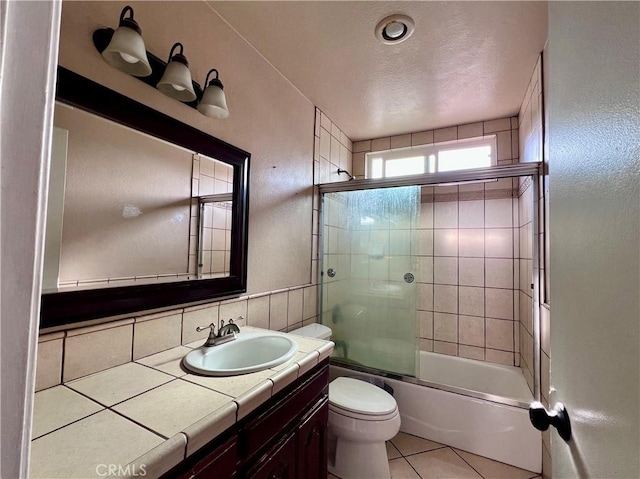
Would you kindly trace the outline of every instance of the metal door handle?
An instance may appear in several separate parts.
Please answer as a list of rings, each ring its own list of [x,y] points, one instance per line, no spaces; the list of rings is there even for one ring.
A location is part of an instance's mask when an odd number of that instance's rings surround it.
[[[569,416],[565,407],[562,403],[558,402],[551,411],[547,411],[543,404],[537,401],[530,404],[529,411],[529,417],[532,424],[535,428],[541,431],[546,431],[550,425],[554,426],[558,431],[560,437],[566,441],[571,440],[571,426]]]

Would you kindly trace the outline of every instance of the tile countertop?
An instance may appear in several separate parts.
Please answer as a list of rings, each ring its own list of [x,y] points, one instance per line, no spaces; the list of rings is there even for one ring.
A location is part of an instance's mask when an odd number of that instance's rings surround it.
[[[274,368],[244,375],[227,377],[207,377],[190,374],[181,368],[181,360],[190,350],[202,346],[203,340],[181,346],[35,393],[30,472],[30,478],[142,477],[158,477],[189,456],[330,355],[333,349],[333,342],[293,336],[300,349],[291,360]],[[266,331],[257,328],[243,327],[242,332]]]

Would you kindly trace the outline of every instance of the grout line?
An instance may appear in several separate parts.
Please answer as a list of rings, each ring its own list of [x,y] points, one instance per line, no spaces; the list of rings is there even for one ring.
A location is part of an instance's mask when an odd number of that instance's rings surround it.
[[[36,440],[40,439],[62,429],[66,428],[66,427],[81,421],[97,414],[108,410],[109,409],[103,406],[100,410],[87,415],[80,418],[72,421],[64,425],[50,431],[39,436],[31,438],[31,443]],[[101,407],[103,405],[98,403]],[[96,402],[92,400],[94,403]]]
[[[459,454],[457,452],[454,448],[451,448],[451,449],[459,458],[463,460],[463,462],[469,466],[472,469],[481,477],[484,479],[486,479],[483,475],[468,462]],[[489,458],[484,458],[487,459]]]

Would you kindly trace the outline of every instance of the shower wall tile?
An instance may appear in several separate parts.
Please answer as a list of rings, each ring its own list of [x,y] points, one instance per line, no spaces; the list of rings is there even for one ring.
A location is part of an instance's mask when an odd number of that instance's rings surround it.
[[[513,351],[513,321],[486,318],[486,347],[488,348],[506,351]]]
[[[506,199],[501,199],[485,200],[485,226],[488,228],[509,228],[513,227],[512,218],[513,213],[512,208],[512,201],[511,197]]]
[[[462,286],[471,286],[484,287],[484,279],[485,275],[484,262],[484,258],[467,258],[459,257],[459,284]]]
[[[459,229],[459,256],[463,257],[484,258],[485,254],[485,229]]]
[[[513,320],[513,290],[505,289],[485,288],[485,300],[486,316],[490,318]]]
[[[485,359],[487,362],[491,362],[511,366],[513,366],[514,362],[514,355],[512,352],[508,352],[504,351],[491,349],[487,348],[485,351]]]
[[[433,286],[433,309],[435,312],[452,313],[458,313],[458,286],[436,285]]]
[[[459,201],[459,228],[484,228],[484,200],[474,200],[470,201]],[[481,185],[473,185],[476,186],[483,186]]]
[[[454,343],[456,343],[458,339],[458,315],[441,313],[434,313],[433,320],[433,339],[439,341],[444,341]]]
[[[430,256],[418,256],[415,258],[417,265],[417,269],[418,273],[416,279],[420,283],[434,283],[434,258]]]
[[[458,228],[458,201],[454,202],[437,202],[433,204],[434,210],[434,228]],[[457,187],[455,187],[457,191]]]
[[[483,347],[477,347],[460,344],[458,348],[458,356],[469,359],[472,359],[481,361],[485,361],[485,351]]]
[[[458,257],[434,257],[434,283],[453,285],[458,285]]]
[[[485,292],[484,288],[460,286],[459,289],[459,312],[460,314],[483,317],[485,312]]]
[[[458,229],[434,229],[434,256],[458,256]]]
[[[416,312],[419,329],[419,337],[426,339],[433,339],[433,312],[427,311],[418,311]]]
[[[485,321],[484,317],[459,315],[459,343],[462,345],[477,346],[475,347],[485,348]]]
[[[438,341],[433,340],[433,352],[447,355],[456,356],[458,355],[458,343],[453,343]]]
[[[485,257],[502,258],[513,258],[513,237],[511,228],[504,228],[500,229],[485,229]]]
[[[513,289],[514,285],[513,259],[503,259],[487,258],[485,261],[486,286],[490,288],[502,288]]]

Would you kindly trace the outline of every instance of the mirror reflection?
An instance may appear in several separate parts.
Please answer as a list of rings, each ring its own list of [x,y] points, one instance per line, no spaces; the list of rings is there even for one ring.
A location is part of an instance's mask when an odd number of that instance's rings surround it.
[[[43,293],[167,282],[226,277],[230,276],[233,199],[233,166],[218,160],[159,139],[82,110],[58,103],[56,107],[54,141],[50,179],[43,285]]]

